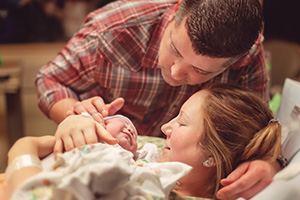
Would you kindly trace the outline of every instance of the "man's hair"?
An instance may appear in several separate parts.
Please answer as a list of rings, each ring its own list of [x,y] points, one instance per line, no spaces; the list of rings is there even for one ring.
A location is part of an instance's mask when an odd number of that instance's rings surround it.
[[[198,54],[205,55],[210,57],[225,58],[240,56],[248,51],[257,39],[259,34],[262,30],[263,24],[263,14],[261,5],[258,0],[183,0],[175,15],[175,25],[178,26],[187,19],[185,25],[194,50]]]
[[[275,161],[280,152],[281,138],[281,127],[279,122],[269,122],[273,118],[273,114],[266,103],[254,93],[244,88],[235,85],[225,84],[214,84],[204,88],[208,93],[202,106],[201,111],[203,115],[203,127],[204,133],[200,138],[199,142],[203,149],[208,152],[214,158],[216,165],[216,170],[215,177],[212,177],[212,187],[210,190],[215,193],[221,188],[220,180],[227,177],[238,165],[246,161],[259,159],[263,159],[271,161]]]

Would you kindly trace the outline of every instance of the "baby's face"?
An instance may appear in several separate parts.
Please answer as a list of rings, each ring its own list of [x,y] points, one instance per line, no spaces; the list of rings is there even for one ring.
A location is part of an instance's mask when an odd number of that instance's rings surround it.
[[[106,130],[111,133],[113,137],[117,138],[119,141],[119,145],[126,150],[127,150],[135,154],[137,149],[137,135],[135,127],[134,128],[132,124],[128,119],[121,117],[113,117],[115,118],[106,119],[105,122],[106,126]]]

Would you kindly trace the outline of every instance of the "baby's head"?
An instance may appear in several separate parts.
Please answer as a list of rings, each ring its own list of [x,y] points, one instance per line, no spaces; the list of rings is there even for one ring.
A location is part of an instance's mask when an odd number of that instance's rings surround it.
[[[106,127],[106,130],[111,133],[111,135],[119,140],[119,145],[126,150],[127,150],[135,154],[137,149],[137,131],[134,125],[130,119],[122,115],[112,115],[114,116],[105,117],[104,119]]]

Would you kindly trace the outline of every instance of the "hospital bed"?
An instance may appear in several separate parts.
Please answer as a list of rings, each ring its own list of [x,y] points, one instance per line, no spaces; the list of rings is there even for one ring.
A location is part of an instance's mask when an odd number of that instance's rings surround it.
[[[272,183],[257,195],[251,198],[255,200],[264,200],[268,199],[277,200],[295,200],[300,199],[300,125],[300,83],[289,79],[287,79],[284,85],[280,107],[276,116],[282,124],[282,155],[288,159],[288,166],[276,174]],[[163,138],[152,137],[148,136],[138,136],[138,146],[140,150],[146,143],[156,144],[160,153],[165,145]],[[170,199],[175,200],[183,199],[188,200],[199,200],[203,198],[189,197],[181,197],[172,193]],[[40,193],[41,191],[48,192],[49,186],[45,187],[43,186],[44,189],[38,188]],[[75,179],[81,180],[83,178],[75,175]],[[157,199],[149,195],[147,199]],[[44,181],[43,174],[40,174]],[[63,193],[68,195],[71,193]],[[27,188],[30,187],[25,184]],[[122,157],[118,158],[122,160]],[[96,169],[102,169],[100,167]],[[115,180],[119,180],[119,177]],[[95,164],[100,164],[96,162]]]

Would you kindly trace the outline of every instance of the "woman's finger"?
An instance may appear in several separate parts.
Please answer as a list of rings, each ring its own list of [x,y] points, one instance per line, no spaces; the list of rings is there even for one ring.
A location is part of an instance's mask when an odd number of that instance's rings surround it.
[[[54,148],[53,150],[54,154],[62,153],[63,151],[63,143],[61,139],[57,139],[55,143]]]
[[[101,113],[100,113],[96,111],[89,113],[93,118],[96,122],[100,123],[104,128],[105,126],[104,119]]]
[[[73,141],[73,139],[68,135],[62,137],[63,144],[65,151],[69,151],[75,148]]]
[[[34,138],[37,140],[38,146],[38,154],[39,158],[43,158],[51,153],[52,153],[55,144],[56,138],[54,136],[50,135],[45,135],[47,136],[38,137]]]
[[[98,139],[97,134],[95,129],[87,129],[86,131],[85,129],[84,136],[84,137],[86,144],[90,144],[97,143],[98,141]]]
[[[103,141],[109,144],[113,145],[118,143],[118,140],[111,135],[103,126],[98,123],[96,123],[96,127],[98,138],[99,141]]]
[[[73,140],[73,145],[74,143],[75,147],[80,147],[86,144],[86,142],[83,134],[85,133],[83,132],[82,132],[79,130],[78,130],[71,135],[71,136]]]

